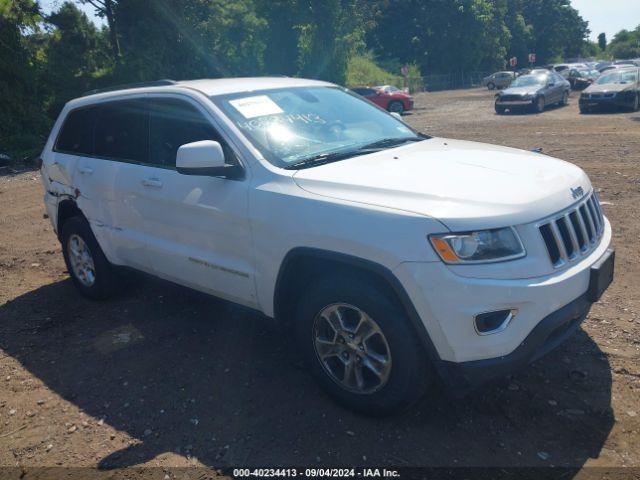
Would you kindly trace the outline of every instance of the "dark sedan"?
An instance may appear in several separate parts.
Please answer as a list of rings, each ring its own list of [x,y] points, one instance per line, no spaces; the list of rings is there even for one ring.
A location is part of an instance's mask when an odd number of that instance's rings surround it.
[[[579,101],[580,113],[588,113],[598,108],[623,108],[636,111],[640,108],[640,69],[636,68],[626,68],[608,71],[604,73],[590,86],[582,93]]]
[[[543,73],[536,73],[519,77],[505,90],[496,95],[495,108],[496,113],[502,114],[507,110],[532,110],[539,113],[543,111],[546,106],[554,104],[567,105],[571,87],[568,81],[558,74],[551,71]]]

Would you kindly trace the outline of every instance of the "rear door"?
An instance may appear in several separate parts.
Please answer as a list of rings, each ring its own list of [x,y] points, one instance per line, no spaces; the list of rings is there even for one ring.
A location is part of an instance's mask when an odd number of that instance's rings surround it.
[[[139,212],[146,239],[151,268],[157,276],[251,306],[255,306],[254,271],[251,234],[248,217],[248,180],[232,180],[207,176],[184,175],[177,172],[175,166],[176,152],[181,145],[202,140],[215,140],[221,142],[228,163],[238,163],[237,157],[212,124],[213,118],[200,104],[186,96],[165,94],[150,97],[150,146],[149,167],[142,176],[136,176],[140,193]]]
[[[141,228],[142,223],[139,200],[139,185],[133,180],[137,176],[143,176],[148,156],[148,113],[143,97],[105,102],[95,105],[95,122],[93,140],[93,157],[81,159],[78,166],[78,187],[82,201],[79,205],[85,213],[90,212],[93,230],[102,240],[101,245],[112,262],[137,268],[143,270],[148,270],[144,233]]]

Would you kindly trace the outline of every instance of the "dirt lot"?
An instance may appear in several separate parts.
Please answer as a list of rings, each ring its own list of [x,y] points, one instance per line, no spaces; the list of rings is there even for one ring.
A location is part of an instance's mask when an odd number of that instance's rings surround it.
[[[255,465],[532,466],[640,466],[640,237],[640,112],[579,116],[575,93],[568,107],[552,109],[540,115],[494,115],[491,94],[483,89],[417,95],[417,111],[406,117],[409,123],[430,134],[495,143],[527,149],[542,147],[544,152],[583,166],[601,193],[604,208],[615,229],[614,241],[617,252],[616,280],[601,302],[594,306],[582,330],[559,349],[502,384],[487,387],[460,401],[440,396],[426,400],[402,417],[370,419],[346,412],[326,397],[306,372],[288,354],[285,339],[251,312],[171,285],[136,277],[126,278],[124,292],[112,301],[97,303],[80,298],[68,280],[58,242],[43,215],[42,189],[36,172],[0,176],[0,465],[24,467],[30,479],[36,466],[143,466],[131,476],[146,478],[169,467]]]

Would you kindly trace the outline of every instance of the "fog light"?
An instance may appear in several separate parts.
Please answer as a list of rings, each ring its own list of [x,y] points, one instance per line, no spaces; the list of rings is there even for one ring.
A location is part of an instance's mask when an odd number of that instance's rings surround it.
[[[500,332],[507,328],[508,325],[517,313],[517,309],[510,309],[506,310],[503,310],[488,312],[476,315],[474,319],[474,324],[476,332],[480,335],[487,335]]]

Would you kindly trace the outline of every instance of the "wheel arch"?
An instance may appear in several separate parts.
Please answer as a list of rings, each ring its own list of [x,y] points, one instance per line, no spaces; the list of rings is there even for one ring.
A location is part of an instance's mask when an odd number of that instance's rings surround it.
[[[77,216],[81,216],[86,218],[81,210],[78,206],[76,202],[70,197],[66,197],[59,201],[57,209],[56,230],[59,240],[61,237],[61,232],[64,222],[70,218]]]
[[[419,316],[409,296],[399,280],[390,269],[376,262],[347,254],[327,250],[305,247],[298,247],[289,251],[282,262],[277,276],[273,298],[274,316],[278,325],[285,328],[292,320],[295,303],[287,300],[294,297],[305,288],[314,276],[323,274],[329,271],[338,272],[343,271],[360,276],[364,279],[373,280],[375,284],[389,293],[390,299],[405,312],[428,357],[435,367],[442,362],[427,330]]]

